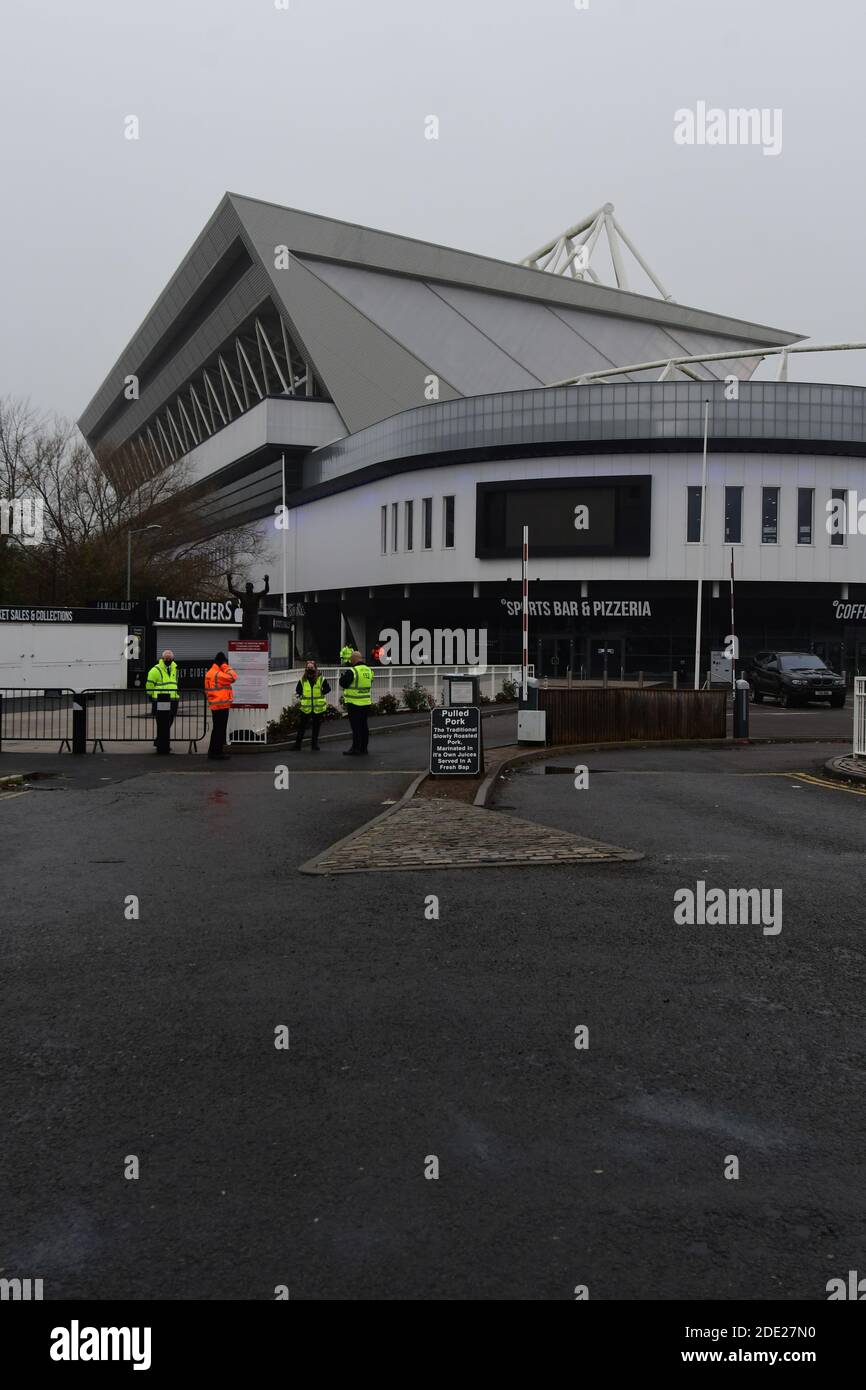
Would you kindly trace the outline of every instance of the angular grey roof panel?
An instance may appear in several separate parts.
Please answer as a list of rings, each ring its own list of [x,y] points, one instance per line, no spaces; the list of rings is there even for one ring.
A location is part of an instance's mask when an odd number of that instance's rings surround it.
[[[619,290],[557,276],[513,264],[228,193],[80,418],[80,426],[92,445],[123,442],[173,399],[222,336],[229,337],[260,303],[270,298],[351,433],[425,401],[425,376],[438,375],[440,400],[545,384],[579,372],[680,354],[698,342],[697,350],[797,342],[798,335]],[[122,392],[125,375],[143,372],[141,400],[127,403]],[[289,248],[289,269],[276,269],[275,247]]]

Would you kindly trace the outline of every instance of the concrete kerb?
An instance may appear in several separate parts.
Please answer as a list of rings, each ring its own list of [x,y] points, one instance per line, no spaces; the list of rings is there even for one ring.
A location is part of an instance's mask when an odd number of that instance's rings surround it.
[[[415,777],[401,797],[395,803],[345,836],[329,845],[322,851],[298,867],[297,871],[302,873],[328,875],[328,869],[318,867],[321,861],[332,854],[334,850],[348,844],[367,832],[372,826],[393,816],[404,804],[412,799],[417,788],[427,776],[427,772],[422,772]]]
[[[824,768],[828,775],[838,780],[861,785],[866,785],[866,760],[855,758],[853,754],[849,754],[827,760],[824,764]]]
[[[548,759],[576,752],[590,752],[631,748],[638,749],[668,747],[726,746],[731,740],[716,739],[683,742],[679,741],[668,741],[652,742],[630,741],[584,744],[551,745],[519,751],[501,761],[483,781],[472,804],[482,808],[487,805],[497,781],[507,770],[522,763]]]
[[[25,781],[26,774],[9,774],[0,777],[0,791],[2,791],[17,786],[21,786]]]
[[[554,745],[520,751],[502,760],[485,779],[479,788],[472,804],[481,807],[487,806],[499,778],[508,770],[523,763],[554,758],[573,753],[587,753],[628,749],[643,750],[710,747],[731,748],[753,745],[823,743],[838,743],[839,739],[818,739],[810,737],[777,738],[769,737],[758,737],[745,740],[722,739],[647,741],[624,741],[584,744]]]

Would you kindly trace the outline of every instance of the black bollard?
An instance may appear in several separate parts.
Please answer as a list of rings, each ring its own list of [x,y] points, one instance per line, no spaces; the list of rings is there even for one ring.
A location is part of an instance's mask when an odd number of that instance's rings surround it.
[[[76,755],[82,755],[86,753],[86,697],[80,693],[75,693],[73,697],[72,716],[72,753]]]
[[[748,680],[742,679],[737,680],[734,702],[733,739],[747,740],[749,736],[749,695],[750,689]]]

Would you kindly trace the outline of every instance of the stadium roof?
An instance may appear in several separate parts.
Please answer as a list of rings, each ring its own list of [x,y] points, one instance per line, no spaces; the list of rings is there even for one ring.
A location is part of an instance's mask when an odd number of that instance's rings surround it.
[[[79,424],[91,447],[141,444],[151,457],[177,456],[205,433],[222,427],[265,395],[297,395],[332,402],[348,434],[425,401],[425,379],[437,376],[439,400],[544,386],[578,374],[662,358],[799,341],[801,335],[336,220],[228,193],[81,416]],[[755,363],[711,364],[701,370],[710,380],[729,371],[747,378]],[[128,400],[124,384],[137,377],[138,399]]]

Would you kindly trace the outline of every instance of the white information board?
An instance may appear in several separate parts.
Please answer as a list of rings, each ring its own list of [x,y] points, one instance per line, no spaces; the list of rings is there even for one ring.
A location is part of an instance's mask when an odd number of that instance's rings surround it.
[[[228,649],[229,664],[237,671],[237,679],[233,687],[233,708],[268,708],[268,696],[269,645],[267,639],[229,640]]]

